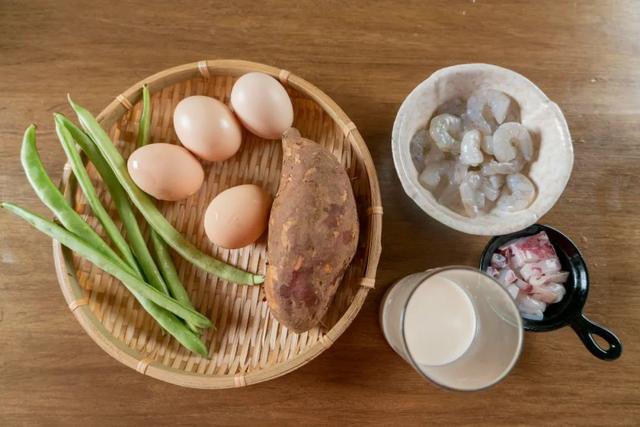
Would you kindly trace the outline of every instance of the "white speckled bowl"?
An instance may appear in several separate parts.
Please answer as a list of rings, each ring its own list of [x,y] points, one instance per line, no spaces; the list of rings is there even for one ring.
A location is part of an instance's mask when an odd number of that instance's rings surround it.
[[[392,149],[395,166],[405,192],[431,217],[452,228],[469,234],[482,235],[500,235],[514,232],[532,225],[554,205],[564,190],[571,174],[574,159],[571,138],[565,118],[559,107],[553,102],[532,82],[518,73],[498,66],[486,64],[462,64],[438,70],[414,89],[401,105],[395,121],[392,136]],[[520,105],[521,123],[537,136],[539,143],[537,159],[530,165],[529,176],[537,187],[537,197],[526,210],[513,213],[491,213],[473,218],[461,215],[438,203],[429,191],[418,183],[418,171],[410,156],[410,142],[416,131],[427,126],[433,114],[438,107],[449,100],[460,97],[466,99],[477,88],[493,88],[507,93]]]

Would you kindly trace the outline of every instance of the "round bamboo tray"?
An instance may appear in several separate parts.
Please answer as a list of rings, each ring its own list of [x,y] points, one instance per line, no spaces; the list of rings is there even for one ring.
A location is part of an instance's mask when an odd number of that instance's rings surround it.
[[[54,241],[54,258],[59,283],[69,307],[80,324],[94,341],[113,358],[143,374],[181,386],[210,389],[240,387],[279,377],[307,363],[331,345],[352,322],[374,284],[381,247],[382,207],[376,172],[369,152],[355,125],[329,97],[310,83],[287,71],[256,63],[233,60],[212,60],[178,66],[161,72],[139,82],[121,94],[99,114],[97,118],[126,157],[135,145],[141,109],[141,87],[148,83],[152,96],[152,121],[151,142],[178,143],[172,124],[173,107],[184,97],[198,94],[212,96],[228,104],[231,88],[236,78],[250,71],[259,71],[273,76],[282,82],[292,98],[295,117],[294,125],[302,135],[323,145],[341,161],[351,178],[361,227],[358,249],[327,314],[319,326],[302,334],[291,333],[270,315],[262,287],[238,285],[221,280],[198,269],[175,254],[174,259],[180,276],[197,310],[211,318],[216,326],[205,331],[203,338],[209,349],[208,359],[192,354],[161,329],[118,281]],[[183,201],[158,205],[172,224],[202,250],[243,269],[264,274],[267,260],[266,235],[253,245],[237,250],[228,250],[214,246],[203,233],[202,216],[210,200],[218,193],[232,186],[247,183],[258,184],[275,195],[279,181],[282,157],[281,144],[277,141],[265,141],[243,130],[243,145],[235,156],[224,162],[203,162],[206,178],[200,192]],[[87,221],[102,233],[67,165],[62,184],[65,194]],[[100,196],[114,218],[118,216],[94,169],[90,165],[89,170]]]

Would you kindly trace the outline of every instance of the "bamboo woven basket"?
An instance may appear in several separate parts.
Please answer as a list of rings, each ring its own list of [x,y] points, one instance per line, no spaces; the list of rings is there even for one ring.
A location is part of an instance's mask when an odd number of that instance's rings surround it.
[[[209,359],[192,354],[161,329],[118,281],[54,241],[54,258],[59,283],[69,308],[90,337],[112,357],[143,374],[180,386],[214,389],[246,386],[281,376],[307,363],[331,345],[352,322],[374,284],[381,247],[382,207],[376,172],[369,152],[355,125],[333,101],[315,86],[287,71],[256,63],[233,60],[212,60],[188,64],[165,70],[139,82],[120,95],[99,114],[98,119],[126,157],[135,145],[141,109],[141,87],[148,83],[152,96],[152,125],[151,142],[178,143],[172,124],[172,114],[177,103],[186,96],[200,94],[214,97],[228,104],[231,88],[236,78],[250,71],[258,71],[272,75],[283,83],[292,98],[295,118],[294,124],[304,136],[324,145],[342,162],[351,178],[361,227],[357,252],[343,279],[332,305],[320,326],[301,334],[291,333],[270,315],[262,287],[240,285],[223,281],[198,269],[178,256],[173,256],[180,276],[197,310],[211,318],[216,326],[205,331],[203,339],[209,348]],[[227,161],[214,163],[204,162],[205,181],[200,191],[184,201],[158,204],[172,224],[202,250],[243,269],[264,274],[267,260],[266,233],[256,244],[237,250],[227,250],[211,244],[204,233],[202,216],[209,202],[215,195],[229,187],[245,183],[256,183],[275,195],[278,185],[282,159],[281,144],[277,141],[265,141],[243,130],[243,144],[239,152]],[[80,213],[102,234],[102,229],[91,213],[67,164],[62,184],[66,196]],[[90,166],[89,171],[100,196],[114,218],[118,215],[94,169]]]

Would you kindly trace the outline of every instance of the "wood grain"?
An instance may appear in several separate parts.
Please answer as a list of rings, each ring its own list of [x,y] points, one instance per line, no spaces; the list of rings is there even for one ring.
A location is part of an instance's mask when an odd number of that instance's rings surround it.
[[[3,212],[0,223],[0,425],[91,425],[158,424],[281,425],[285,424],[336,425],[515,424],[637,425],[640,421],[640,295],[637,290],[640,246],[640,180],[637,173],[640,160],[640,9],[635,1],[561,2],[478,1],[390,2],[269,2],[258,6],[252,2],[57,2],[0,1],[0,197],[43,212],[21,171],[18,158],[20,136],[29,122],[38,122],[45,163],[56,179],[61,175],[64,156],[53,135],[52,111],[70,112],[64,100],[67,91],[95,112],[140,78],[167,67],[206,58],[241,58],[283,67],[317,85],[337,102],[357,125],[375,158],[385,206],[383,249],[377,287],[350,328],[330,349],[308,365],[275,381],[232,391],[187,390],[142,376],[112,360],[87,337],[66,308],[54,275],[49,240]],[[391,161],[390,130],[398,106],[412,88],[437,68],[463,62],[495,63],[515,70],[535,81],[563,110],[571,128],[576,154],[575,171],[563,197],[543,220],[574,237],[589,261],[592,285],[586,313],[614,330],[626,345],[622,358],[610,364],[591,357],[570,329],[526,336],[524,356],[507,380],[491,390],[469,394],[448,393],[422,381],[385,343],[377,323],[378,304],[385,288],[403,275],[429,267],[452,264],[475,265],[487,239],[455,233],[425,216],[402,192]]]

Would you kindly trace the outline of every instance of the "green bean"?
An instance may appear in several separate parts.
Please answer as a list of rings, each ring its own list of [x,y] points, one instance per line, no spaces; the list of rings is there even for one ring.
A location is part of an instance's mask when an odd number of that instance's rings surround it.
[[[129,288],[130,291],[148,313],[166,330],[188,349],[205,357],[208,355],[207,349],[198,336],[188,329],[182,321],[172,313],[149,300],[131,288]],[[80,246],[81,239],[59,226],[18,207],[8,203],[2,203],[1,206],[27,221],[41,231],[67,246],[57,234],[66,233],[68,238],[74,238]],[[95,250],[93,255],[100,256],[104,256]],[[145,283],[144,287],[151,289]]]
[[[137,222],[134,211],[129,202],[126,194],[106,162],[91,139],[83,131],[79,129],[67,118],[58,113],[56,120],[69,131],[70,135],[85,153],[98,172],[106,186],[117,209],[121,220],[126,231],[129,242],[144,274],[149,283],[157,289],[169,294],[169,291],[160,271],[154,262]]]
[[[170,255],[168,248],[160,236],[152,230],[151,233],[151,240],[157,264],[169,288],[170,294],[178,301],[189,307],[193,307],[191,301],[187,292],[182,284]],[[198,327],[191,323],[187,322],[187,326],[194,332],[198,333],[199,331]]]
[[[264,277],[246,272],[218,260],[203,253],[176,230],[166,219],[153,203],[149,197],[138,188],[129,176],[124,160],[117,149],[111,141],[109,137],[89,111],[73,102],[69,96],[69,102],[76,113],[83,128],[92,138],[119,181],[133,202],[152,228],[162,237],[165,242],[176,250],[179,254],[192,263],[205,271],[213,273],[223,279],[244,284],[259,284],[264,281]]]
[[[36,148],[36,140],[35,125],[30,125],[25,132],[21,149],[21,162],[26,175],[37,196],[54,214],[67,230],[82,238],[106,256],[119,260],[123,266],[127,265],[115,253],[79,215],[67,202],[60,191],[49,177],[43,165]]]
[[[57,115],[54,114],[56,125],[56,132],[69,161],[74,174],[94,214],[103,226],[107,234],[124,260],[128,265],[137,270],[137,263],[131,250],[118,228],[105,209],[99,198],[87,172],[71,135]]]
[[[156,263],[162,273],[171,295],[179,301],[191,307],[191,301],[178,275],[169,251],[165,243],[152,228],[150,234]],[[150,137],[151,108],[150,103],[150,95],[148,86],[144,85],[142,89],[143,97],[143,109],[141,115],[138,134],[138,148],[149,143]],[[191,324],[187,325],[196,333],[198,328]]]
[[[144,308],[156,321],[185,347],[189,350],[204,357],[208,357],[208,350],[197,334],[185,326],[184,322],[171,313],[135,292],[132,293]]]
[[[143,108],[140,119],[138,135],[138,147],[144,146],[149,143],[150,137],[151,108],[150,105],[150,95],[148,85],[145,84],[142,91],[143,95]]]
[[[77,238],[82,237],[87,245],[93,245],[94,251],[111,260],[115,266],[125,270],[129,269],[131,273],[143,278],[136,265],[130,266],[121,259],[70,206],[58,189],[53,183],[47,174],[39,157],[35,144],[35,126],[31,125],[25,133],[21,155],[21,160],[27,176],[37,195],[70,231],[59,228],[63,231]],[[207,349],[198,336],[188,329],[183,322],[172,313],[143,297],[140,293],[132,291],[133,295],[158,323],[188,349],[206,357]],[[25,211],[16,207],[13,212],[24,218]],[[12,205],[1,205],[11,210]],[[114,182],[119,185],[114,177]],[[79,129],[75,129],[82,133]]]
[[[178,316],[203,328],[212,326],[211,321],[200,313],[185,306],[142,281],[131,268],[125,265],[125,269],[81,238],[58,225],[38,215],[28,211],[14,204],[3,202],[0,206],[25,220],[37,229],[85,258],[101,269],[118,279],[131,291],[136,293]]]

